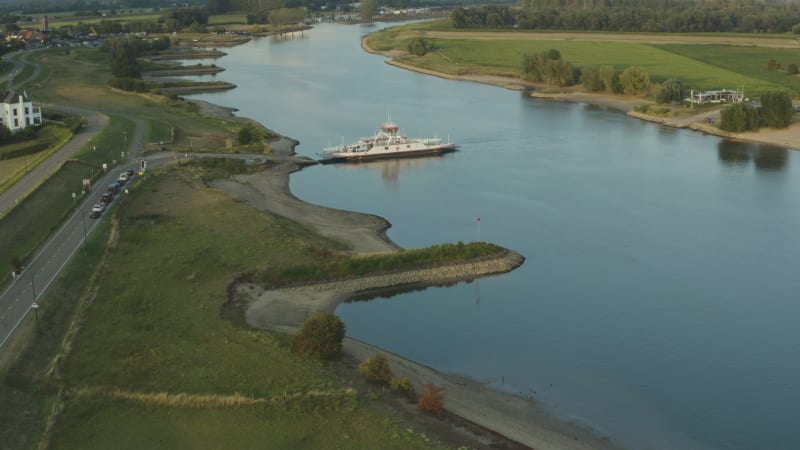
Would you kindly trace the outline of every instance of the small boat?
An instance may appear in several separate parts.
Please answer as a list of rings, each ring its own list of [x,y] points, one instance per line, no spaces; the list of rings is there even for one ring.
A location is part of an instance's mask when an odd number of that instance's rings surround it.
[[[420,138],[410,139],[398,133],[399,127],[390,119],[382,125],[375,136],[362,138],[353,144],[336,146],[325,148],[320,154],[322,163],[328,163],[350,161],[364,161],[376,159],[421,156],[438,155],[456,150],[456,144],[449,141],[445,142],[438,138]]]

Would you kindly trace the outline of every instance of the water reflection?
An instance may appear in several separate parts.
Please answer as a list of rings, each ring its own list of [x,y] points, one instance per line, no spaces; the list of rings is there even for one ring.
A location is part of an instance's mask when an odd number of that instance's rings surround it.
[[[766,144],[756,144],[726,140],[721,140],[718,145],[718,157],[720,161],[727,165],[740,166],[744,166],[748,164],[752,161],[757,169],[776,171],[785,169],[788,158],[788,149]]]
[[[427,164],[438,164],[444,159],[453,157],[452,153],[446,155],[441,155],[393,159],[388,159],[364,162],[342,163],[332,165],[337,169],[344,170],[372,170],[380,173],[382,178],[386,184],[397,184],[401,171],[412,171],[422,167]]]

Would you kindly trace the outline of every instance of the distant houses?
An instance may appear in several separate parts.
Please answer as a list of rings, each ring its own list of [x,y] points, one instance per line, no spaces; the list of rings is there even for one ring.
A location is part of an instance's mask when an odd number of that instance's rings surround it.
[[[729,90],[716,90],[700,92],[692,90],[689,97],[684,100],[695,104],[716,103],[742,103],[745,99],[743,91]]]
[[[41,108],[32,106],[34,105],[27,97],[26,93],[20,94],[13,91],[6,93],[0,105],[0,123],[14,133],[31,126],[37,126],[42,125],[42,119]]]

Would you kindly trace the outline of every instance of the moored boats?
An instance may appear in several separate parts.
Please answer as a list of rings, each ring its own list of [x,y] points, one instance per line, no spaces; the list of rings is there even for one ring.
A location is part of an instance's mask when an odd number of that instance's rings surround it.
[[[381,126],[379,131],[373,137],[364,137],[349,145],[341,145],[325,148],[320,155],[323,163],[351,161],[363,161],[376,159],[434,155],[438,155],[456,150],[456,144],[449,141],[445,142],[438,138],[415,138],[411,139],[399,134],[399,127],[390,119]]]

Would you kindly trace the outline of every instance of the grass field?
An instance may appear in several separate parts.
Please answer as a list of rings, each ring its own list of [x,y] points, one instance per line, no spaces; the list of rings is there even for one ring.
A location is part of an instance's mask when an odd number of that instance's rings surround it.
[[[41,299],[38,320],[28,320],[18,329],[16,338],[0,352],[0,402],[0,441],[6,449],[37,449],[37,442],[45,427],[45,422],[56,399],[58,387],[46,379],[45,374],[53,359],[60,351],[61,343],[76,308],[90,283],[89,274],[94,273],[102,260],[109,229],[107,221],[100,224],[89,237],[85,249],[78,252],[59,278]]]
[[[228,141],[238,130],[238,125],[225,121],[201,115],[197,107],[188,102],[161,97],[113,91],[106,87],[105,83],[109,76],[105,55],[94,49],[77,49],[70,56],[57,51],[50,52],[41,60],[53,69],[53,80],[42,87],[37,94],[43,101],[55,103],[69,104],[113,114],[125,114],[148,118],[148,123],[160,123],[159,128],[151,132],[156,136],[164,136],[168,127],[174,129],[174,140],[170,148],[180,151],[188,150],[191,146],[200,151],[224,152]]]
[[[620,70],[636,65],[647,69],[653,81],[661,82],[669,78],[678,78],[688,88],[699,89],[744,88],[753,93],[789,89],[800,97],[800,78],[787,76],[785,67],[799,57],[794,56],[795,49],[780,48],[786,41],[785,36],[745,36],[741,35],[707,36],[666,35],[661,37],[665,44],[658,44],[658,35],[585,34],[577,33],[544,33],[473,31],[447,31],[448,27],[437,21],[391,28],[369,37],[370,46],[381,51],[399,50],[404,52],[413,37],[425,37],[435,48],[424,57],[403,56],[398,61],[426,69],[457,75],[472,74],[485,74],[518,77],[520,71],[523,54],[557,48],[564,58],[578,68],[603,65],[611,65]],[[666,43],[696,40],[700,43],[704,40],[737,42],[740,38],[766,47],[750,47],[738,45]],[[783,64],[784,71],[776,72],[767,70],[768,59],[775,59]]]
[[[12,268],[12,258],[17,257],[23,261],[56,229],[76,205],[71,196],[72,191],[80,194],[82,178],[91,178],[93,168],[77,162],[68,162],[49,179],[4,216],[0,222],[0,255],[0,274],[6,279]],[[100,170],[94,169],[96,175]]]
[[[96,296],[62,370],[64,386],[73,392],[95,389],[140,393],[170,392],[213,396],[212,400],[237,394],[257,400],[266,398],[267,405],[248,407],[181,407],[162,402],[121,400],[97,395],[70,395],[52,438],[54,448],[107,448],[112,441],[126,448],[204,448],[265,446],[271,448],[338,448],[343,441],[350,448],[429,448],[424,438],[406,431],[389,416],[370,410],[363,400],[351,394],[342,394],[340,383],[318,363],[292,355],[285,337],[242,327],[220,317],[228,284],[239,274],[253,270],[274,270],[288,265],[313,263],[321,249],[335,244],[286,219],[261,213],[232,200],[223,194],[200,186],[189,171],[173,168],[136,186],[116,211],[120,218],[119,237],[99,275]],[[286,394],[296,394],[307,400],[285,403],[268,400]],[[306,397],[313,393],[331,393],[331,397]]]
[[[53,125],[49,125],[42,128],[35,139],[28,141],[0,146],[0,155],[10,152],[23,150],[27,148],[35,149],[40,148],[44,150],[10,159],[0,159],[0,194],[6,190],[25,174],[26,171],[32,169],[41,162],[58,150],[71,136],[70,131],[65,128]]]
[[[107,162],[113,171],[112,160],[117,159],[121,163],[119,150],[122,146],[117,144],[124,129],[131,135],[134,123],[125,119],[112,117],[108,126],[75,155],[76,161],[69,161],[65,164],[22,202],[6,214],[0,221],[0,255],[4,256],[0,261],[0,279],[7,278],[12,266],[11,258],[16,257],[25,261],[32,253],[61,223],[76,206],[76,202],[72,200],[71,193],[81,193],[81,180],[85,178],[94,179],[102,174],[101,164]]]
[[[121,23],[140,21],[156,21],[164,14],[158,13],[143,13],[139,14],[135,14],[125,15],[119,14],[111,16],[101,17],[97,16],[85,17],[68,16],[64,15],[58,17],[50,20],[49,23],[50,27],[57,29],[61,27],[74,26],[80,23],[89,24],[95,24],[103,21],[108,22],[123,22]]]
[[[169,143],[172,141],[173,133],[173,126],[168,123],[150,118],[147,118],[148,128],[146,135],[145,142],[150,143]]]
[[[247,19],[245,14],[225,14],[223,15],[210,15],[208,21],[208,26],[216,25],[239,24],[247,24]]]

